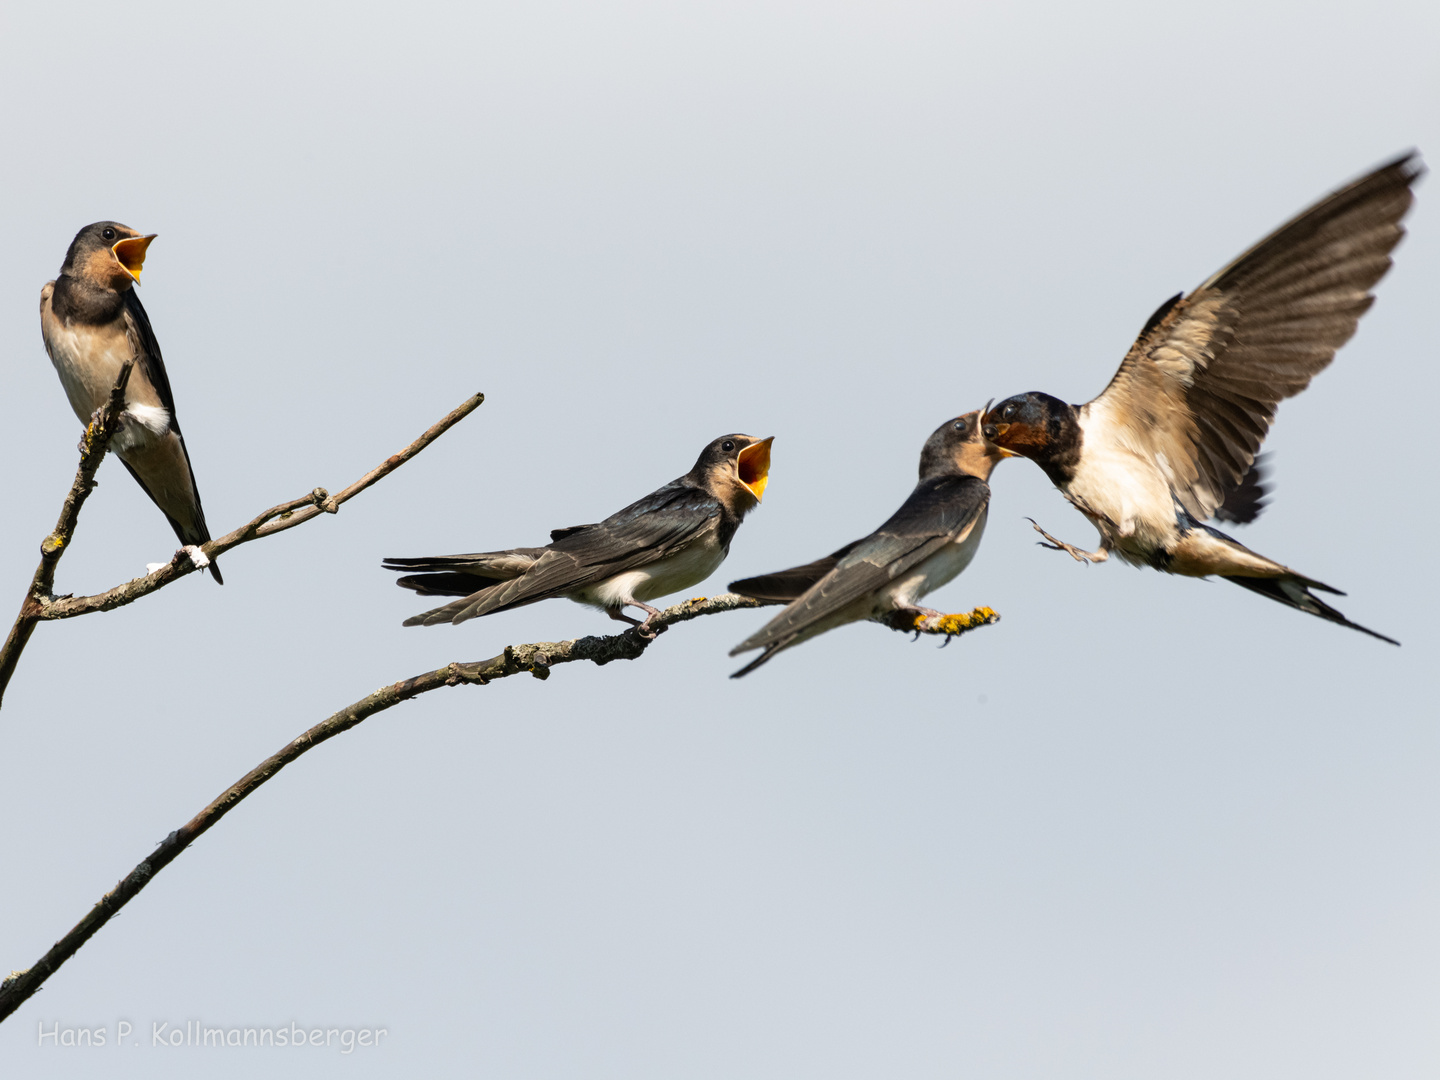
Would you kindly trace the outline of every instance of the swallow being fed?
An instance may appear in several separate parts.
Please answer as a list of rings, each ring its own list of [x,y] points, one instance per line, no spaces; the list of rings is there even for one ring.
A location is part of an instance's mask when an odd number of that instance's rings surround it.
[[[1071,503],[1097,526],[1102,544],[1096,552],[1083,552],[1036,527],[1053,547],[1088,562],[1103,561],[1112,552],[1128,563],[1186,576],[1218,576],[1282,603],[1396,644],[1393,640],[1350,621],[1311,592],[1342,593],[1241,545],[1204,521],[1252,521],[1263,505],[1254,461],[1280,402],[1301,392],[1355,332],[1359,318],[1374,302],[1370,290],[1388,270],[1422,165],[1409,153],[1338,190],[1268,236],[1190,293],[1170,298],[1150,317],[1104,393],[1077,407],[1038,391],[1009,398],[985,413],[985,434],[1002,447],[1035,461]]]
[[[404,621],[405,626],[457,623],[554,597],[564,597],[603,609],[610,617],[649,630],[651,620],[660,613],[646,601],[699,584],[719,567],[744,516],[759,503],[768,481],[771,439],[732,433],[706,445],[691,471],[598,523],[554,530],[550,545],[445,557],[384,559],[385,569],[410,572],[396,583],[424,595],[457,596],[462,598]],[[626,606],[647,612],[643,622],[622,614]]]
[[[732,656],[760,648],[763,653],[731,677],[743,676],[771,659],[777,653],[843,624],[901,613],[919,618],[940,615],[916,604],[919,599],[957,577],[972,561],[983,534],[990,492],[987,481],[993,467],[1007,452],[984,439],[978,410],[945,422],[927,439],[920,457],[919,482],[899,510],[874,532],[811,564],[731,583],[731,590],[753,598],[789,603],[783,611],[730,652]]]
[[[186,444],[177,421],[174,400],[157,341],[147,315],[135,291],[153,234],[144,236],[114,221],[101,221],[82,228],[71,243],[58,277],[42,288],[40,309],[43,341],[76,416],[85,424],[105,405],[124,362],[135,361],[127,386],[122,423],[110,447],[162,513],[197,565],[207,565],[216,582],[224,584],[219,568],[194,549],[210,539]]]

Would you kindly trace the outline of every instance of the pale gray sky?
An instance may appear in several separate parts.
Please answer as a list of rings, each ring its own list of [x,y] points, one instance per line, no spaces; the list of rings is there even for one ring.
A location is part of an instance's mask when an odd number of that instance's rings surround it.
[[[706,440],[730,430],[776,435],[771,487],[705,591],[817,556],[871,529],[906,496],[925,435],[946,417],[1030,388],[1082,401],[1102,389],[1146,315],[1333,187],[1411,145],[1440,155],[1440,11],[1434,4],[760,4],[17,5],[4,11],[0,171],[8,209],[0,304],[9,422],[0,570],[17,605],[73,473],[78,427],[41,345],[36,304],[78,227],[106,217],[155,233],[142,294],[162,344],[210,523],[219,534],[283,498],[349,482],[477,389],[488,403],[411,465],[331,518],[228,556],[224,589],[197,577],[115,613],[40,628],[0,711],[0,969],[27,967],[165,835],[297,732],[383,683],[518,642],[609,632],[596,612],[557,601],[451,628],[401,629],[416,607],[379,558],[538,543],[550,528],[598,518],[686,470]],[[1277,498],[1243,541],[1346,592],[1344,613],[1405,643],[1399,650],[1229,587],[1074,561],[1036,547],[1026,516],[1083,545],[1094,532],[1026,461],[998,469],[986,542],[968,573],[932,598],[945,611],[991,604],[1005,621],[940,650],[870,625],[837,630],[732,683],[726,651],[765,617],[737,612],[676,628],[641,661],[445,691],[388,713],[305,757],[202,839],[0,1029],[0,1060],[12,1076],[275,1076],[1247,1078],[1432,1077],[1440,1066],[1435,575],[1434,332],[1440,237],[1431,181],[1361,332],[1273,429]],[[174,537],[131,479],[109,461],[58,579],[65,593],[103,590],[171,553]],[[150,1046],[152,1023],[385,1029],[381,1049],[169,1050]],[[105,1050],[37,1047],[37,1030],[106,1025]],[[122,1018],[145,1045],[113,1045]]]

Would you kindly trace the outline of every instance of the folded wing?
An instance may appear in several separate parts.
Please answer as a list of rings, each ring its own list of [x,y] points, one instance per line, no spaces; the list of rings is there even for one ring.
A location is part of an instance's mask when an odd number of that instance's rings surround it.
[[[492,579],[457,601],[406,620],[404,626],[453,623],[563,595],[675,554],[719,523],[723,511],[718,500],[698,488],[675,481],[595,525],[556,530],[558,538],[544,548],[451,557],[472,562],[462,570],[441,559],[419,560],[387,559],[384,564],[391,569],[433,568],[441,576],[466,572]],[[435,590],[461,586],[460,579],[442,576]],[[518,567],[518,572],[496,581],[500,567]],[[519,553],[529,563],[521,568],[512,558]],[[398,583],[423,591],[403,578]]]
[[[732,655],[759,648],[782,647],[809,629],[839,614],[860,599],[873,595],[932,556],[971,527],[988,504],[989,488],[984,482],[970,476],[945,476],[922,481],[896,513],[873,533],[823,560],[758,580],[779,579],[768,586],[771,592],[780,592],[777,583],[797,584],[832,558],[836,562],[784,610],[757,632],[731,651]],[[740,592],[743,581],[731,586]]]

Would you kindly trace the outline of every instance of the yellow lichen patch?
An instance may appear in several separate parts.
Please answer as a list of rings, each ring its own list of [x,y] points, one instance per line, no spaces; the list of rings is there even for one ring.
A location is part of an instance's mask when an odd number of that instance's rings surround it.
[[[957,613],[944,615],[937,621],[935,629],[946,634],[956,634],[968,629],[974,625],[970,615]]]
[[[973,628],[998,621],[998,615],[989,607],[979,607],[968,613],[958,613],[942,615],[937,618],[918,616],[912,621],[915,630],[927,633],[944,634],[948,636],[956,635]]]

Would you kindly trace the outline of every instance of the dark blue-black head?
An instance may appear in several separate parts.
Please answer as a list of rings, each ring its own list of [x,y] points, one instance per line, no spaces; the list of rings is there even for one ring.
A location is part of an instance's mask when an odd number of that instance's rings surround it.
[[[1058,455],[1078,447],[1079,433],[1076,410],[1071,405],[1043,392],[1031,392],[1008,398],[987,411],[983,419],[983,430],[986,438],[1008,451],[1043,463]]]

